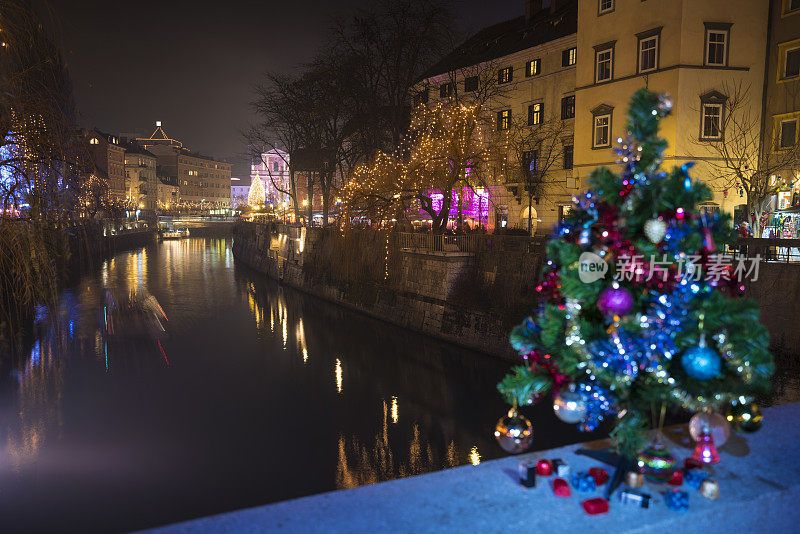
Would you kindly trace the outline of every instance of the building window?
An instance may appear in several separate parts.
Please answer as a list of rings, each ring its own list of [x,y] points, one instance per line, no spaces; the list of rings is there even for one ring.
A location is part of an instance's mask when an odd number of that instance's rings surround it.
[[[710,91],[700,96],[701,108],[700,140],[707,140],[711,141],[721,139],[723,129],[725,105],[728,97],[717,91]]]
[[[659,65],[659,56],[660,34],[661,28],[660,28],[637,34],[638,42],[637,60],[638,64],[638,73],[644,73],[658,69]]]
[[[611,146],[611,135],[613,106],[602,104],[591,110],[593,118],[592,145],[593,148],[605,148]]]
[[[562,67],[566,67],[571,66],[576,64],[577,55],[577,51],[575,47],[562,51]]]
[[[542,123],[543,103],[535,103],[528,106],[528,125],[538,125]]]
[[[705,64],[711,66],[726,66],[728,63],[729,38],[731,23],[712,23],[706,22],[705,47],[705,52],[704,56]]]
[[[721,139],[722,104],[709,104],[703,104],[702,111],[702,138],[708,140]]]
[[[794,118],[795,119],[784,120],[780,122],[779,137],[779,149],[786,149],[794,147],[797,141],[798,119]]]
[[[598,15],[602,15],[608,13],[613,12],[614,8],[614,0],[598,0]]]
[[[800,0],[783,0],[783,14],[785,15],[799,11],[800,11]]]
[[[97,145],[99,142],[97,138],[91,138],[89,142],[89,144],[93,145]]]
[[[598,148],[606,147],[610,146],[610,131],[611,115],[599,115],[594,117],[594,124],[593,147]]]
[[[563,169],[572,169],[574,160],[574,145],[565,145],[563,155]]]
[[[611,80],[613,76],[613,60],[614,48],[613,44],[606,44],[595,47],[596,62],[595,65],[595,82],[598,83]]]
[[[798,77],[800,74],[800,46],[794,48],[788,49],[785,51],[783,59],[783,70],[781,79],[786,79]]]
[[[569,95],[561,99],[561,119],[563,120],[567,119],[574,118],[575,114],[575,95]]]
[[[497,113],[497,129],[501,131],[510,129],[511,123],[511,109],[503,110]]]
[[[526,77],[529,77],[537,75],[540,73],[540,59],[534,59],[526,63],[525,69]]]
[[[451,82],[449,83],[445,83],[440,86],[440,97],[443,98],[452,97],[455,92],[455,84]]]
[[[465,78],[464,84],[464,92],[472,92],[477,91],[479,83],[478,75]]]
[[[534,150],[532,151],[524,151],[522,155],[522,167],[526,172],[526,179],[531,179],[538,169],[538,151]]]
[[[416,106],[427,103],[429,97],[427,89],[423,89],[414,96],[414,105]]]
[[[498,83],[502,84],[505,83],[511,82],[513,78],[513,67],[506,67],[499,70],[498,73]]]

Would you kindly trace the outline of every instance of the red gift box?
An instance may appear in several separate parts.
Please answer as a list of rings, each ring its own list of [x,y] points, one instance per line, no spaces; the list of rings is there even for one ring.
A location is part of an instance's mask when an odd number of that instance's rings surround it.
[[[561,497],[571,497],[571,489],[569,485],[565,479],[561,478],[555,478],[552,485],[554,494]]]
[[[582,506],[585,512],[590,515],[596,515],[606,513],[609,511],[609,504],[607,500],[600,497],[588,499],[582,502]]]
[[[598,467],[593,467],[588,470],[588,474],[594,479],[597,486],[601,486],[607,482],[609,478],[609,476],[606,470]]]
[[[703,467],[703,464],[699,461],[691,457],[687,457],[684,461],[685,469],[698,469]]]
[[[679,486],[683,484],[684,475],[682,470],[675,470],[672,475],[670,479],[668,480],[668,484],[675,486]]]
[[[540,476],[551,476],[553,473],[553,466],[551,461],[546,459],[542,459],[537,462],[536,467],[536,474]]]

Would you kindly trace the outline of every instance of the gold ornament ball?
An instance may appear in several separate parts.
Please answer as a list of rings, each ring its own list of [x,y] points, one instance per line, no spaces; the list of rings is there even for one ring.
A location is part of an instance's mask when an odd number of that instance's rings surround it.
[[[532,443],[533,435],[532,425],[529,420],[517,412],[516,408],[512,408],[507,415],[498,420],[494,433],[499,445],[506,451],[514,454],[522,452],[528,449]]]
[[[701,484],[700,489],[700,493],[705,497],[712,500],[716,500],[719,496],[719,485],[715,480],[711,479],[705,479]]]
[[[763,416],[759,407],[755,402],[741,402],[745,399],[741,399],[733,403],[728,413],[727,418],[732,427],[738,431],[748,432],[749,433],[754,432],[760,429],[763,423]]]

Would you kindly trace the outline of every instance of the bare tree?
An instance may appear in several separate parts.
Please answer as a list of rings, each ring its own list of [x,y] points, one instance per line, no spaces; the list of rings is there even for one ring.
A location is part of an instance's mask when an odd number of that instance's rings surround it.
[[[443,0],[380,0],[368,9],[362,10],[349,20],[338,22],[333,33],[333,47],[350,57],[357,59],[361,72],[354,81],[361,86],[356,90],[363,98],[358,108],[362,117],[360,135],[356,138],[361,146],[362,162],[371,160],[379,150],[387,152],[400,145],[408,124],[412,91],[431,65],[452,48],[453,40],[452,22],[454,17],[449,4]]]
[[[741,187],[746,194],[748,217],[754,237],[760,237],[763,229],[761,224],[762,218],[770,208],[770,199],[791,183],[790,177],[786,171],[796,169],[800,163],[800,144],[794,142],[789,146],[781,147],[779,135],[773,135],[773,129],[767,117],[767,127],[762,130],[759,107],[751,106],[750,86],[741,82],[723,85],[719,98],[724,100],[724,109],[718,131],[706,132],[720,137],[716,140],[695,138],[696,146],[705,148],[714,155],[706,161],[717,180],[709,185],[716,190],[726,190]],[[787,94],[797,102],[800,83],[795,81],[792,88],[787,86]]]
[[[528,208],[527,229],[530,234],[533,230],[532,212],[533,200],[542,198],[557,184],[566,182],[557,180],[554,173],[564,161],[564,153],[565,139],[571,138],[572,132],[566,121],[555,115],[545,116],[541,112],[530,117],[517,118],[513,120],[507,136],[508,153],[510,161],[508,183],[513,187],[523,187],[527,194]]]

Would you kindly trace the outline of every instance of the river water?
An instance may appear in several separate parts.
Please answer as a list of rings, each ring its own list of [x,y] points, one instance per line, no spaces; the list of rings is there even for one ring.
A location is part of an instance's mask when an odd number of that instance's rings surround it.
[[[504,454],[492,437],[493,424],[507,409],[493,388],[508,367],[506,363],[377,321],[278,285],[234,262],[229,239],[191,238],[118,254],[64,292],[57,310],[40,309],[38,334],[26,355],[0,383],[0,461],[0,531],[127,531],[342,488],[347,488],[486,460]],[[108,294],[118,301],[146,292],[154,296],[166,315],[164,337],[124,336],[127,325],[119,320],[114,335],[107,334]],[[528,412],[534,423],[537,449],[589,438],[556,421],[548,406],[537,406]]]

